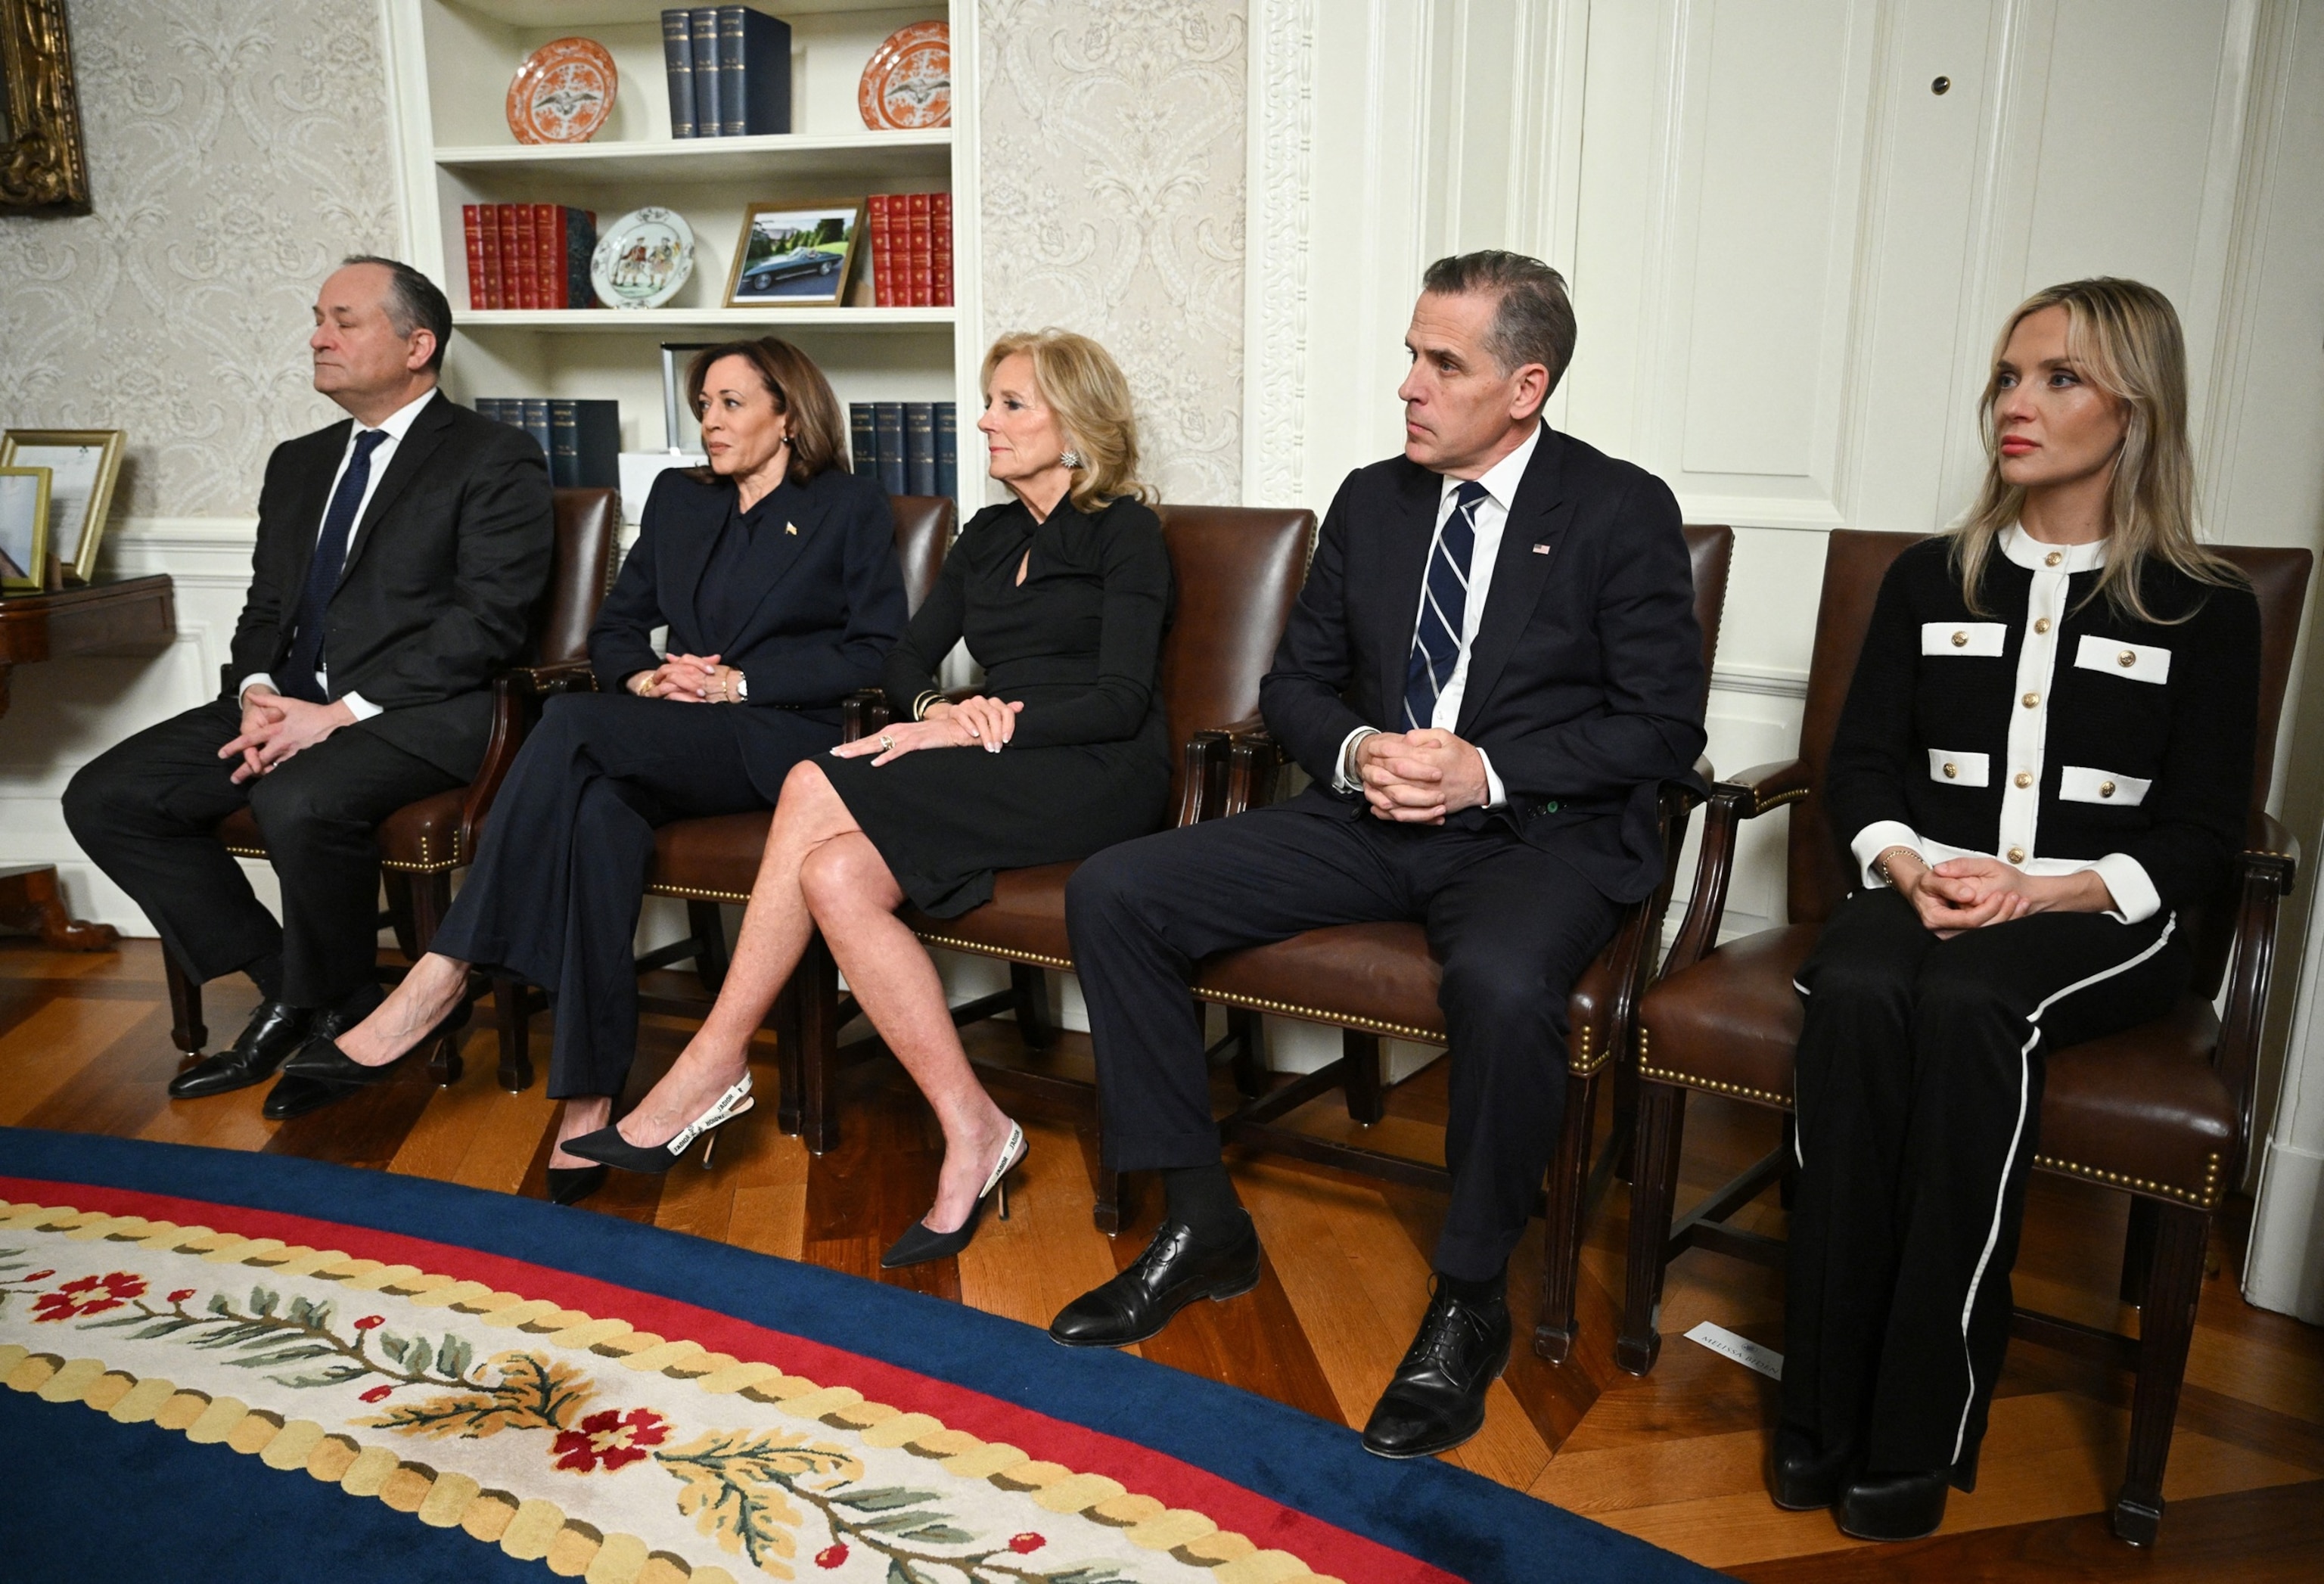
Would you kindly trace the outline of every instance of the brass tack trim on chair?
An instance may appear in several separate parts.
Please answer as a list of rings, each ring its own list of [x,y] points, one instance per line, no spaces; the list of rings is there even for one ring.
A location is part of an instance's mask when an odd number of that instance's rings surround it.
[[[1794,1108],[1790,1097],[1742,1085],[1731,1084],[1677,1072],[1655,1068],[1648,1064],[1650,1032],[1642,1027],[1638,1034],[1639,1072],[1642,1077],[1751,1100],[1788,1110]]]
[[[1787,804],[1802,800],[1810,796],[1811,788],[1800,787],[1785,791],[1766,799],[1758,799],[1755,794],[1754,806],[1755,816]]]
[[[673,884],[656,883],[648,887],[649,894],[684,899],[706,900],[746,904],[751,900],[749,894],[708,889],[686,887]]]
[[[2040,1168],[2098,1182],[2111,1186],[2172,1199],[2206,1211],[2216,1209],[2219,1196],[2220,1156],[2213,1152],[2207,1156],[2205,1188],[2199,1192],[2036,1154],[2034,1164]]]
[[[1570,1075],[1580,1077],[1591,1077],[1607,1065],[1614,1054],[1614,1046],[1610,1045],[1592,1056],[1592,1030],[1586,1027],[1581,1031],[1581,1050],[1578,1057],[1570,1056],[1567,1064]]]
[[[1192,986],[1194,993],[1202,999],[1290,1017],[1303,1020],[1391,1036],[1441,1047],[1445,1043],[1443,1033],[1353,1015],[1326,1011],[1297,1004],[1218,990]]]
[[[1046,967],[1063,972],[1074,972],[1074,964],[1071,960],[1039,953],[1007,950],[983,943],[967,941],[930,932],[916,932],[924,943],[950,949]]]
[[[226,843],[226,849],[231,855],[258,861],[267,861],[270,857],[269,852],[263,848],[250,848]]]

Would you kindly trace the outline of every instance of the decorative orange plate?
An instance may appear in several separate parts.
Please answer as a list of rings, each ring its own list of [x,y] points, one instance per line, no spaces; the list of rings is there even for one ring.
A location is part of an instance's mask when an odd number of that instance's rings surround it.
[[[872,53],[859,83],[859,109],[866,127],[874,130],[918,130],[949,126],[951,92],[948,24],[942,21],[909,24],[889,36]]]
[[[506,120],[521,143],[585,143],[601,127],[613,108],[619,83],[612,55],[595,41],[570,36],[544,44],[524,60],[511,83],[505,104]]]

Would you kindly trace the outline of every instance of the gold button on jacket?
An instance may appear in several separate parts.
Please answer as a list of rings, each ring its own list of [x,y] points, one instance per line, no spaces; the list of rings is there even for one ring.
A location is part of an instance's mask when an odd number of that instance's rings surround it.
[[[2115,795],[2116,788],[2116,783],[2110,780],[2101,782],[2098,788],[2099,796],[2103,798],[2109,798]]]
[[[2021,847],[2012,847],[2008,852],[2006,856],[2011,863],[2015,864],[2022,862],[2025,857],[2025,850]]]

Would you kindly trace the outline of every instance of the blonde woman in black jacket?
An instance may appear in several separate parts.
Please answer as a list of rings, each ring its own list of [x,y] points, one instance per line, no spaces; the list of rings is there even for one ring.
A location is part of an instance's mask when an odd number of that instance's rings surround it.
[[[1794,1509],[1837,1505],[1843,1530],[1869,1540],[1916,1538],[1941,1522],[1948,1485],[1969,1489],[2012,1312],[2009,1278],[2036,1139],[2046,1052],[2161,1016],[2190,981],[2185,908],[2218,889],[2242,837],[2253,771],[2260,641],[2256,602],[2236,574],[2196,542],[2182,333],[2169,300],[2137,282],[2100,278],[2048,289],[2024,302],[2003,330],[1983,404],[1990,465],[1967,523],[1900,555],[1885,581],[1831,753],[1826,797],[1861,884],[1831,920],[1796,983],[1806,1007],[1796,1071],[1798,1176],[1789,1248],[1785,1367],[1772,1481],[1775,1502]]]

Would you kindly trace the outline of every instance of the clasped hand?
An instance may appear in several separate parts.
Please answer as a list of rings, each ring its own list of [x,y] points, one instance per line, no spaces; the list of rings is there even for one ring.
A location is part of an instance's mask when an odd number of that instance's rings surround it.
[[[1379,732],[1361,739],[1355,751],[1356,772],[1374,816],[1398,823],[1442,824],[1450,813],[1487,804],[1489,795],[1483,758],[1474,745],[1443,729],[1430,728],[1402,733]]]
[[[1955,858],[1930,866],[1905,849],[1885,854],[1895,888],[1914,906],[1924,926],[1941,938],[2047,911],[2107,911],[2116,905],[2102,878],[2091,870],[2056,877],[2037,877],[1988,856]]]
[[[721,664],[719,656],[673,655],[653,670],[635,674],[629,679],[629,689],[639,696],[689,703],[738,703],[735,683],[742,672]]]
[[[836,757],[856,758],[873,754],[873,767],[882,766],[905,754],[921,750],[977,746],[996,753],[1011,739],[1017,716],[1023,707],[1022,701],[1006,701],[978,695],[959,702],[941,701],[930,705],[920,721],[894,723],[877,734],[835,746],[831,751]]]
[[[285,760],[328,737],[336,730],[355,721],[355,713],[341,702],[321,705],[284,696],[263,686],[247,689],[243,696],[240,734],[218,750],[220,760],[242,759],[229,778],[235,786],[264,775]]]

